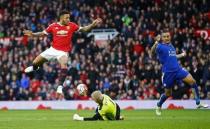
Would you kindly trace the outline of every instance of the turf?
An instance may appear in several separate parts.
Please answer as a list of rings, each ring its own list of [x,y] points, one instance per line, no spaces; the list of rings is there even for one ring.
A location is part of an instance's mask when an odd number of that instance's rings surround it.
[[[58,110],[44,110],[40,111],[34,110],[10,110],[8,111],[0,111],[0,129],[210,129],[210,110],[164,110],[161,117],[155,116],[154,110],[142,110],[122,111],[122,113],[125,117],[125,121],[103,121],[89,122],[73,121],[72,116],[75,112],[83,116],[91,116],[95,111],[80,111]]]

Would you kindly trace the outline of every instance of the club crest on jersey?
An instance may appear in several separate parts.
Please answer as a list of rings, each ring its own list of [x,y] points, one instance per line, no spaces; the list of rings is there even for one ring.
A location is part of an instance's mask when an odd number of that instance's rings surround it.
[[[169,52],[169,56],[176,56],[176,51],[170,50],[172,51],[167,51]]]
[[[56,32],[58,33],[56,34],[61,35],[67,35],[68,31],[62,30]]]

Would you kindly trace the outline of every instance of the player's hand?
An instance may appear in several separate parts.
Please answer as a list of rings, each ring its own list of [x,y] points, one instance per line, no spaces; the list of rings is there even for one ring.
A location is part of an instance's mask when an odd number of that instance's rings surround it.
[[[155,41],[159,42],[161,38],[160,34],[155,37]]]
[[[73,120],[79,121],[83,121],[83,117],[81,117],[77,114],[74,114],[73,116]]]
[[[183,58],[184,57],[186,56],[186,52],[184,51],[183,50],[181,54]]]
[[[102,19],[100,18],[98,18],[96,19],[92,22],[93,27],[94,26],[96,26],[102,22]]]
[[[31,37],[33,34],[33,32],[29,30],[25,30],[23,31],[24,35]]]

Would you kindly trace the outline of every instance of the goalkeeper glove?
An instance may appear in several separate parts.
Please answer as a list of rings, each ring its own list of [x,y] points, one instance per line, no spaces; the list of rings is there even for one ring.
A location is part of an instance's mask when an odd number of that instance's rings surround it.
[[[73,116],[73,120],[79,121],[83,121],[84,119],[84,117],[80,117],[78,114],[74,114]]]

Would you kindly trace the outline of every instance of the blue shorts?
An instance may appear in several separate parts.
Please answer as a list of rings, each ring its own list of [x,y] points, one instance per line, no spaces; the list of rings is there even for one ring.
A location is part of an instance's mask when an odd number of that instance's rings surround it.
[[[180,69],[174,72],[169,72],[163,73],[162,79],[163,85],[165,88],[172,88],[177,81],[180,81],[184,79],[189,73],[188,71],[183,68]]]

